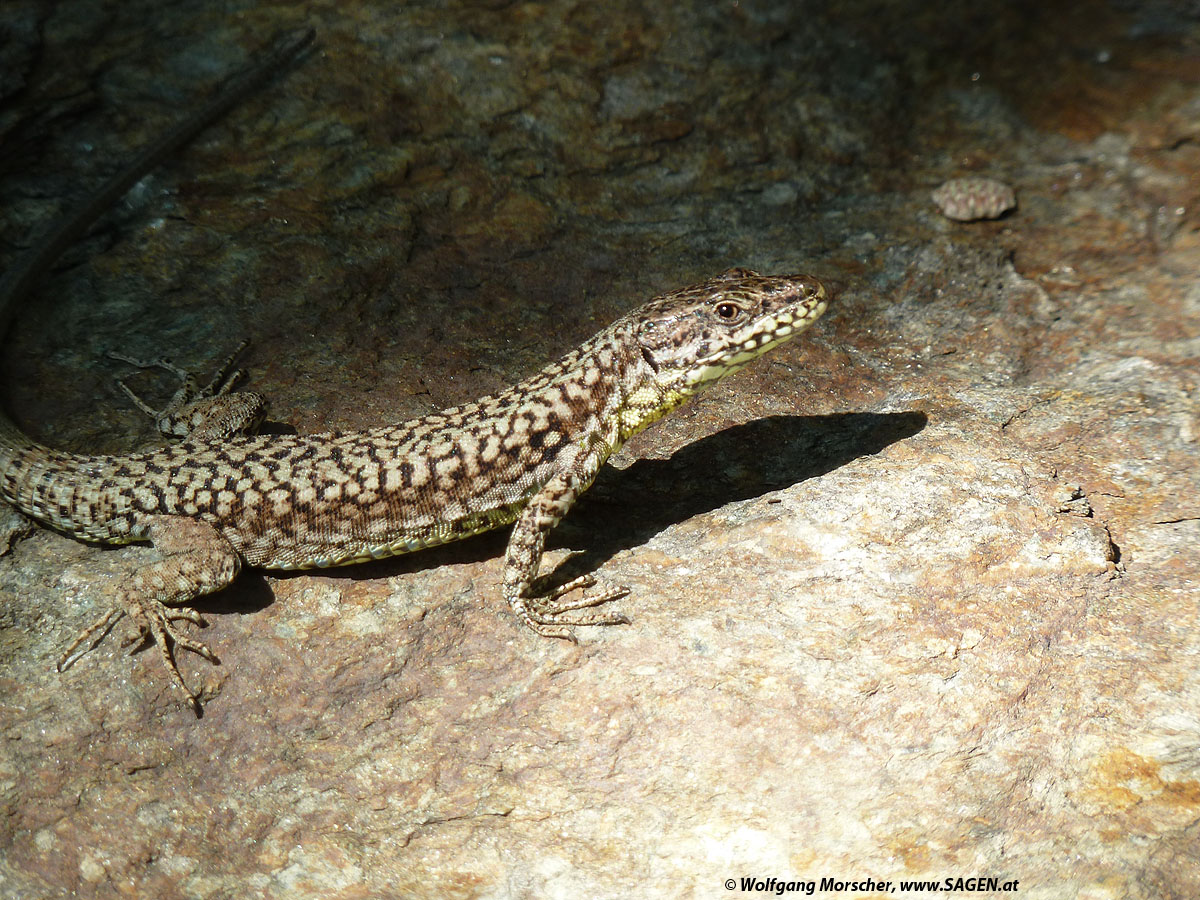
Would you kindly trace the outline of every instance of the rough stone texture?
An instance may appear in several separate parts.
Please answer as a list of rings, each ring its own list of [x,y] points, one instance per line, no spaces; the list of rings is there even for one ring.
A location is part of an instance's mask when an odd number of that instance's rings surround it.
[[[816,329],[634,442],[558,531],[552,561],[631,587],[629,626],[582,634],[579,646],[539,638],[515,625],[498,594],[503,534],[339,573],[246,579],[204,605],[221,668],[185,657],[185,672],[215,695],[197,721],[153,658],[109,641],[61,676],[52,664],[146,548],[102,551],[0,515],[0,893],[7,897],[724,897],[724,879],[1020,878],[1020,897],[1101,900],[1200,897],[1200,525],[1197,376],[1200,365],[1200,26],[1176,3],[823,4],[268,4],[9,2],[0,43],[0,241],[10,258],[33,227],[114,166],[279,28],[315,24],[322,50],[146,181],[62,265],[16,322],[2,358],[7,404],[44,439],[66,447],[117,450],[157,438],[113,386],[109,349],[201,365],[249,336],[252,386],[273,398],[275,422],[307,431],[396,420],[491,390],[526,374],[647,296],[735,265],[811,271],[842,286],[837,306]],[[928,185],[972,171],[1017,186],[1022,207],[1001,221],[957,227],[928,205]]]

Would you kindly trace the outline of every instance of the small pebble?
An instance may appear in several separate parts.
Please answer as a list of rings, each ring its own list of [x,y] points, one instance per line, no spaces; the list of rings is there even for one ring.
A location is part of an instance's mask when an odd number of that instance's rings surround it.
[[[1005,183],[987,177],[966,177],[948,180],[932,192],[932,199],[946,217],[958,221],[970,221],[984,219],[995,219],[1016,206],[1016,198],[1013,189]]]

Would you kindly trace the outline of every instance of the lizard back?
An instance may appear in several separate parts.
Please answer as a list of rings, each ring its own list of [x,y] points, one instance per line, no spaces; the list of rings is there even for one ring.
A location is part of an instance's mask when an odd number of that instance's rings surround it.
[[[533,493],[582,449],[607,444],[609,454],[620,446],[619,430],[610,426],[620,393],[621,350],[614,329],[609,329],[528,380],[495,395],[401,423],[363,431],[299,435],[235,435],[217,440],[185,441],[157,450],[126,455],[75,455],[40,445],[0,416],[0,496],[32,516],[75,537],[109,544],[146,540],[145,520],[154,515],[176,515],[202,519],[217,527],[250,566],[287,569],[339,565],[421,549],[511,523]]]

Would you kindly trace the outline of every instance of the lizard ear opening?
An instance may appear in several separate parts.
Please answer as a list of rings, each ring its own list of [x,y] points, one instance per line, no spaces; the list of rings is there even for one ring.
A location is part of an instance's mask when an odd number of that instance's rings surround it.
[[[660,365],[650,349],[643,345],[640,347],[642,356],[645,361],[648,365],[656,374],[660,372]]]

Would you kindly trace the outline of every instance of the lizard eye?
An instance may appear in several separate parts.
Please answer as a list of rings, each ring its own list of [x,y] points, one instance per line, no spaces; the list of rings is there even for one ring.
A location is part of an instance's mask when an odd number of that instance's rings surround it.
[[[739,318],[742,312],[741,308],[737,305],[731,302],[721,302],[716,305],[715,310],[717,316],[721,319],[727,322],[731,322]]]

